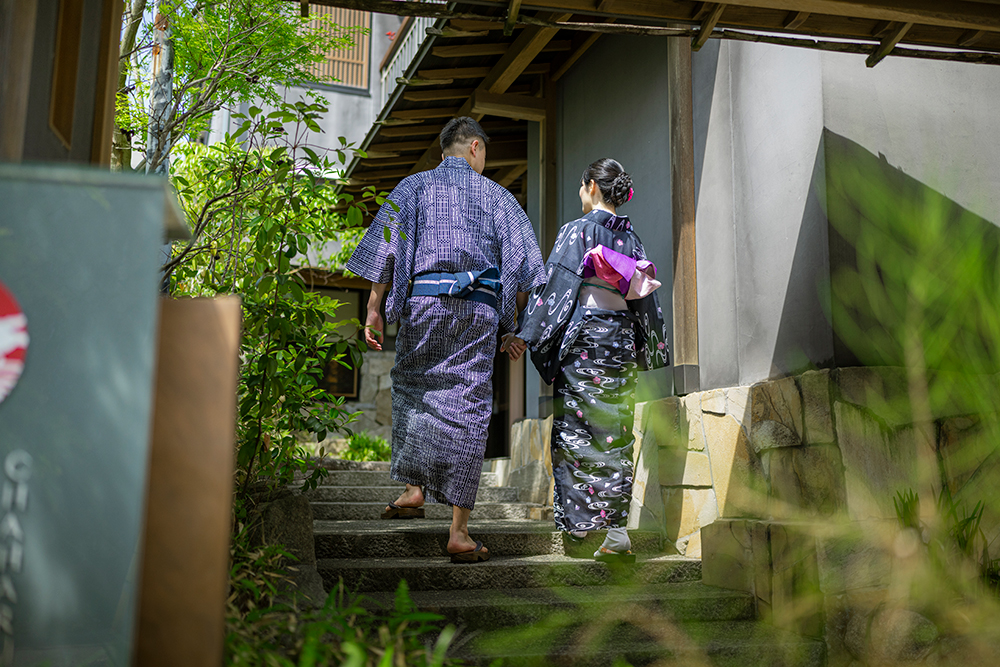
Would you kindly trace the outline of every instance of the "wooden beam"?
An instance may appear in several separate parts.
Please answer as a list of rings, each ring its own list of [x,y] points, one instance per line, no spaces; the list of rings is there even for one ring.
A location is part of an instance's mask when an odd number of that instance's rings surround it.
[[[725,8],[725,4],[720,3],[713,6],[706,19],[702,22],[698,36],[692,42],[691,47],[693,51],[698,51],[708,40],[721,17]]]
[[[616,0],[600,0],[597,6],[597,11],[603,13],[611,11],[612,7],[615,3]]]
[[[37,0],[0,0],[0,25],[5,29],[0,37],[0,161],[19,162],[23,159],[25,134],[36,24]]]
[[[497,94],[479,90],[473,94],[470,114],[481,116],[490,115],[499,117],[541,122],[545,119],[545,101],[538,98],[524,95]]]
[[[300,0],[300,16],[303,18],[308,18],[310,14],[309,13],[309,4],[310,6],[309,0]]]
[[[880,40],[894,27],[894,23],[890,21],[879,21],[871,31],[871,36]]]
[[[697,10],[691,18],[694,22],[700,23],[710,12],[714,5],[714,3],[706,2],[702,2],[697,6]]]
[[[460,30],[452,27],[436,28],[432,26],[425,28],[426,34],[444,38],[454,38],[483,37],[488,36],[489,30],[474,31]]]
[[[452,88],[418,91],[406,91],[402,94],[404,99],[417,102],[424,101],[435,101],[466,98],[473,93],[475,89],[471,88]]]
[[[397,169],[378,171],[365,172],[352,174],[350,181],[355,182],[367,183],[374,182],[382,182],[391,180],[396,178],[400,178],[407,175],[409,170],[405,169]]]
[[[430,81],[484,78],[492,72],[493,68],[488,66],[482,67],[467,67],[436,69],[419,70],[417,74],[419,78]],[[550,69],[550,65],[546,63],[530,65],[521,72],[526,75],[537,75],[547,73]]]
[[[506,92],[513,84],[528,68],[534,59],[558,32],[558,28],[532,26],[522,30],[509,49],[494,66],[477,88],[477,92],[482,92],[498,94]],[[411,174],[426,169],[440,157],[440,146],[436,140],[426,150],[414,167]],[[471,115],[478,120],[483,116],[479,114],[472,114],[472,97],[462,107],[456,115],[460,116]],[[573,15],[565,14],[537,14],[536,17],[552,21],[565,21]]]
[[[400,166],[410,166],[413,162],[413,156],[408,157],[403,157],[384,159],[362,159],[361,164],[364,167],[368,169],[373,169],[385,167]]]
[[[524,163],[508,166],[503,169],[492,179],[503,187],[507,188],[521,177],[527,171],[528,167],[526,160]],[[491,166],[488,161],[487,166]]]
[[[508,37],[511,36],[515,27],[518,16],[520,12],[521,0],[510,0],[510,3],[508,7],[507,17],[504,23],[503,34]]]
[[[379,130],[379,136],[392,138],[399,137],[405,137],[437,134],[440,130],[439,124],[421,124],[419,125],[412,125],[396,127],[386,127]]]
[[[675,391],[678,395],[700,391],[699,350],[695,210],[695,166],[691,51],[685,40],[673,38],[667,40],[668,90],[673,251],[673,342],[672,357]]]
[[[962,34],[959,39],[958,44],[963,47],[968,47],[973,45],[984,37],[988,32],[984,30],[976,30],[978,31],[969,30]]]
[[[496,20],[473,20],[453,19],[449,22],[449,26],[460,31],[482,31],[501,30],[504,26]]]
[[[891,52],[899,41],[903,38],[913,25],[913,23],[901,23],[893,26],[889,32],[866,60],[866,66],[870,68],[875,66]]]
[[[601,33],[592,33],[586,37],[579,47],[574,51],[561,63],[557,67],[551,77],[551,81],[557,81],[594,45],[601,35]],[[617,19],[609,18],[606,23],[612,23]]]
[[[524,169],[527,169],[527,157],[515,158],[492,159],[488,154],[486,165],[486,169],[507,168],[514,166],[523,166]]]
[[[422,140],[414,140],[415,141],[381,143],[379,144],[372,144],[367,152],[370,154],[373,151],[396,153],[414,150],[419,150],[426,147],[427,142]]]
[[[967,0],[956,0],[952,2],[904,2],[900,0],[729,0],[727,4],[751,8],[791,11],[806,11],[811,13],[865,19],[885,20],[972,29],[1000,30],[1000,12],[996,12],[996,3]],[[493,17],[449,10],[446,5],[400,0],[311,0],[314,4],[405,16],[428,16],[453,19],[489,20]],[[664,10],[664,3],[635,0],[620,0],[615,10],[618,18],[655,19],[671,18]],[[582,12],[581,0],[540,0],[538,4],[545,10]],[[516,20],[519,25],[551,26],[555,21],[522,15]]]
[[[490,43],[486,44],[476,43],[475,44],[440,46],[432,48],[432,55],[443,58],[450,58],[471,57],[489,55],[500,55],[506,53],[512,46],[508,43]],[[542,51],[546,52],[559,51],[570,51],[571,45],[568,39],[547,43]]]
[[[414,109],[395,111],[391,112],[392,117],[406,120],[413,119],[420,119],[449,118],[455,116],[458,110],[457,107],[443,108]]]
[[[798,28],[807,21],[811,13],[802,11],[790,13],[788,19],[783,26],[786,30],[794,30]]]

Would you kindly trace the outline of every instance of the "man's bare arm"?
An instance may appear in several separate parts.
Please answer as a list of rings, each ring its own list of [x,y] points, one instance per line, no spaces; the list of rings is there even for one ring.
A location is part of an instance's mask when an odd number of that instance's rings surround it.
[[[382,347],[381,342],[383,338],[384,324],[381,312],[381,304],[383,296],[388,284],[379,284],[373,283],[371,289],[367,307],[367,315],[365,325],[365,339],[370,348],[381,351]]]

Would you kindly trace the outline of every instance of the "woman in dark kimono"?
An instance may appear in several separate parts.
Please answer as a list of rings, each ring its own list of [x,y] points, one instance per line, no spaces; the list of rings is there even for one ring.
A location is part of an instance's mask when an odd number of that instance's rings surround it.
[[[607,529],[607,538],[594,556],[600,560],[634,560],[626,528],[632,492],[634,435],[633,426],[637,371],[659,368],[669,364],[664,321],[655,290],[660,284],[628,217],[618,215],[617,209],[632,198],[632,179],[615,160],[605,158],[591,164],[583,174],[579,193],[585,215],[562,226],[547,263],[547,284],[533,292],[517,335],[506,338],[504,347],[519,352],[523,341],[531,350],[532,360],[547,383],[555,382],[553,431],[551,440],[554,481],[554,516],[558,528],[581,540],[589,531]]]

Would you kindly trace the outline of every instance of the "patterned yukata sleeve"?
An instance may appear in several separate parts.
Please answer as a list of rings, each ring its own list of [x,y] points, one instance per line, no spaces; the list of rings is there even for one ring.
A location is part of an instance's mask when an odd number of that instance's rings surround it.
[[[497,195],[494,207],[494,221],[500,244],[500,262],[502,293],[501,316],[500,327],[502,331],[510,331],[516,329],[516,292],[527,292],[545,283],[545,270],[539,246],[529,219],[515,198],[504,188],[497,186]]]
[[[583,232],[587,221],[577,220],[564,225],[556,239],[546,267],[546,283],[532,291],[518,336],[527,342],[531,348],[531,360],[547,383],[551,383],[558,369],[559,355],[566,328],[574,313],[582,278],[580,271],[584,254],[590,248]]]

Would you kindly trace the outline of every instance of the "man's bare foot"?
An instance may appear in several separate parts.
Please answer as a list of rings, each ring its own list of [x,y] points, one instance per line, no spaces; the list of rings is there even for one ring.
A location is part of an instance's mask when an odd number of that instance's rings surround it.
[[[467,532],[461,532],[451,531],[447,547],[448,553],[453,554],[473,551],[476,547],[476,541],[471,538]],[[484,545],[481,552],[488,553],[490,552]]]
[[[399,507],[410,508],[418,508],[424,506],[424,496],[421,487],[413,485],[407,484],[405,489],[398,499],[393,503]],[[386,512],[390,509],[387,505]]]

